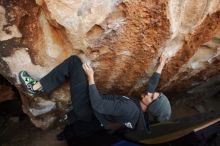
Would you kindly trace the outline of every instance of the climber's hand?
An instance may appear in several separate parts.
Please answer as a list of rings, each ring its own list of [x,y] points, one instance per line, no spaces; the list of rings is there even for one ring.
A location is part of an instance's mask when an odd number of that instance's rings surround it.
[[[93,84],[94,82],[94,71],[90,65],[89,63],[83,63],[83,65],[82,66],[88,78],[89,84]]]
[[[166,53],[162,53],[162,55],[161,55],[159,60],[160,64],[160,65],[164,66],[167,60],[167,55],[164,54]]]
[[[162,71],[166,63],[167,58],[165,54],[163,53],[160,57],[159,61],[159,65],[156,71],[157,73],[161,74]]]

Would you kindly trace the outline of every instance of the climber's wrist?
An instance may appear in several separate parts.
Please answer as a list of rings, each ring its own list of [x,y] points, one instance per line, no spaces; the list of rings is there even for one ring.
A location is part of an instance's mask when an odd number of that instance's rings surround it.
[[[92,76],[88,77],[89,86],[90,85],[95,84],[94,77],[95,76]]]

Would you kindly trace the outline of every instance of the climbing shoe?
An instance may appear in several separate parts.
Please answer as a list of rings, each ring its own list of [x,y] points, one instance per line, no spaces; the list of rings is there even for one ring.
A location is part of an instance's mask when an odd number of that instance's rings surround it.
[[[69,121],[67,114],[65,114],[63,115],[58,118],[58,122],[63,125],[67,125],[70,124]]]
[[[26,89],[28,93],[30,96],[33,96],[38,92],[34,90],[33,87],[38,81],[34,79],[25,71],[21,71],[20,73],[19,71],[19,79],[22,84]]]

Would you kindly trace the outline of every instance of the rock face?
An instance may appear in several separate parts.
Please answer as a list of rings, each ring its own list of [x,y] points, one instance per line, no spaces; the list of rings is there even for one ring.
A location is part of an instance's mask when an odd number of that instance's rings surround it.
[[[129,95],[136,95],[140,94],[154,70],[154,68],[161,53],[165,51],[169,58],[162,75],[159,90],[164,91],[179,91],[187,89],[209,78],[219,74],[220,70],[220,0],[144,0],[73,0],[75,1],[65,0],[0,0],[0,74],[3,76],[18,89],[22,98],[23,108],[24,112],[29,115],[32,121],[37,127],[46,128],[52,124],[61,110],[61,114],[68,107],[70,98],[68,84],[65,84],[48,96],[32,98],[25,93],[19,82],[17,74],[21,70],[26,70],[33,76],[38,79],[42,77],[65,59],[73,54],[79,56],[83,61],[91,61],[96,73],[95,78],[99,90],[105,93]]]
[[[3,101],[11,100],[15,99],[15,93],[12,88],[12,87],[8,81],[4,78],[1,76],[0,77],[0,84],[1,82],[0,87],[0,93],[1,91],[0,98],[0,102],[5,102]]]

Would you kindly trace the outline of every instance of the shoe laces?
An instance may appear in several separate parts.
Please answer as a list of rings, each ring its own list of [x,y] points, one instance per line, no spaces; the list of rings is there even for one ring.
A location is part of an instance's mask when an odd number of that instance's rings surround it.
[[[32,79],[31,77],[26,77],[25,80],[26,81],[31,84],[36,84],[37,81]]]

